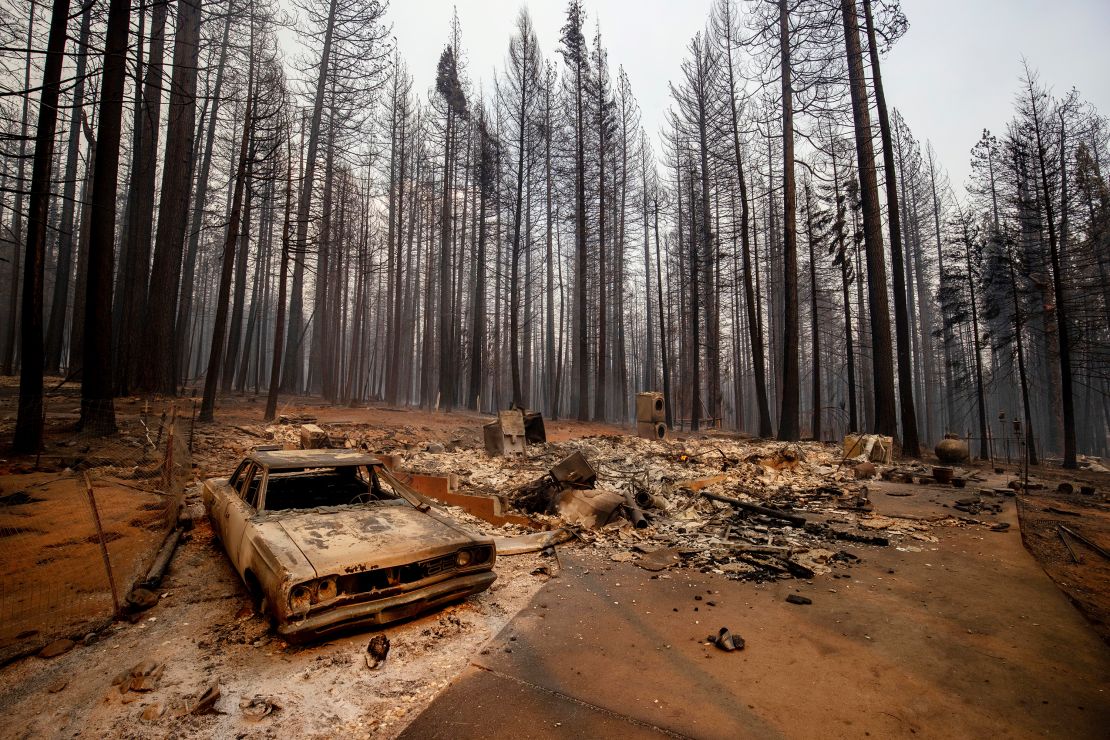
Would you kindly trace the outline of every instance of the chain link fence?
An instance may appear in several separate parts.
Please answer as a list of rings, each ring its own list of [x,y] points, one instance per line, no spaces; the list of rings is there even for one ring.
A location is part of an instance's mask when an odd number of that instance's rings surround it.
[[[80,407],[79,399],[63,396],[47,397],[45,443],[40,455],[7,460],[0,474],[0,664],[30,653],[59,638],[80,639],[118,618],[137,612],[142,607],[132,590],[143,583],[163,544],[176,526],[191,472],[189,441],[191,419],[172,402],[154,403],[137,399],[115,399],[113,425],[88,424],[77,430]],[[103,420],[106,415],[94,412],[89,418]]]

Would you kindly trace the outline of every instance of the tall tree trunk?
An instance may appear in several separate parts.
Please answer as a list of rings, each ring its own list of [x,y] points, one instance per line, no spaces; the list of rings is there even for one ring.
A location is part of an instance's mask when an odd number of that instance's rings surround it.
[[[730,35],[726,40],[726,51],[729,99],[731,119],[730,127],[739,188],[740,206],[740,224],[745,307],[752,357],[753,372],[759,421],[758,436],[766,439],[772,435],[772,423],[767,393],[763,335],[761,322],[757,318],[757,306],[753,284],[750,236],[750,216],[747,183],[740,140],[740,125],[736,102],[734,71],[732,55],[732,41]],[[732,26],[726,22],[726,30]]]
[[[476,271],[471,313],[472,326],[471,333],[472,342],[470,364],[470,379],[467,406],[480,412],[480,402],[486,350],[486,276],[487,202],[492,184],[493,173],[489,171],[492,157],[484,113],[477,126],[479,145],[477,185],[479,197]]]
[[[216,301],[216,311],[209,353],[203,398],[198,421],[205,422],[213,421],[215,401],[225,338],[233,268],[241,217],[248,166],[248,145],[251,133],[254,102],[253,89],[253,49],[251,47],[251,61],[246,104],[238,154],[230,216],[223,249],[221,274]],[[253,33],[250,43],[253,47]]]
[[[549,72],[544,90],[545,102],[545,127],[544,144],[545,148],[546,226],[546,264],[545,268],[546,284],[546,320],[544,385],[546,414],[552,419],[558,418],[557,406],[555,336],[554,301],[554,283],[555,261],[553,249],[553,231],[554,215],[551,146],[553,131],[553,123],[551,110],[551,91],[555,82],[553,74]],[[646,236],[646,212],[645,214],[645,240]]]
[[[702,405],[701,396],[701,334],[699,304],[701,299],[701,293],[699,269],[698,226],[696,218],[698,209],[695,204],[694,169],[691,162],[689,177],[687,178],[690,219],[689,244],[689,304],[690,346],[690,372],[686,380],[689,385],[691,393],[690,408],[690,431],[697,431],[700,425]],[[702,219],[707,218],[708,213],[702,213]]]
[[[10,284],[10,293],[8,297],[8,325],[4,351],[0,365],[0,375],[13,375],[16,359],[16,336],[19,325],[19,300],[22,256],[24,247],[24,198],[27,192],[25,176],[27,143],[29,139],[29,111],[31,92],[32,50],[35,46],[34,31],[36,0],[31,0],[28,17],[27,46],[25,61],[21,126],[17,176],[15,186],[16,196],[9,233],[12,250]]]
[[[33,452],[41,449],[43,426],[43,292],[47,222],[61,71],[63,60],[70,0],[54,0],[40,98],[30,193],[22,301],[21,350],[22,359],[17,420],[12,447],[18,452]]]
[[[648,146],[645,134],[641,130],[641,154],[643,245],[644,254],[645,320],[646,337],[643,355],[642,380],[640,386],[642,390],[649,391],[655,388],[655,358],[654,323],[652,305],[652,289],[649,230],[650,226],[649,215],[649,189],[647,175]]]
[[[607,294],[606,221],[606,126],[603,75],[604,58],[601,53],[600,36],[598,36],[598,63],[597,82],[598,164],[599,170],[598,187],[598,319],[595,390],[593,418],[597,420],[605,419],[605,407],[608,390],[606,375],[607,351]]]
[[[161,195],[144,337],[144,360],[139,379],[140,387],[151,392],[175,393],[177,384],[177,362],[174,335],[179,281],[191,185],[195,128],[197,74],[201,12],[199,0],[177,0],[178,18],[175,44]]]
[[[233,15],[229,6],[227,10],[215,80],[209,94],[211,101],[211,110],[207,117],[207,125],[202,117],[201,126],[205,134],[205,142],[196,183],[193,211],[188,232],[188,239],[181,278],[181,294],[176,313],[174,346],[178,373],[187,372],[188,348],[188,329],[193,309],[194,285],[197,257],[203,228],[216,130],[218,126],[218,117],[222,102],[222,93],[229,43],[230,26]]]
[[[87,47],[90,33],[91,5],[82,6],[80,28],[77,46],[76,78],[73,96],[63,189],[57,266],[49,321],[46,334],[45,355],[45,373],[56,373],[61,369],[64,333],[72,268],[71,264],[74,248],[75,208],[79,147],[84,109],[84,94],[87,65]]]
[[[315,96],[309,130],[307,150],[297,209],[297,229],[293,252],[294,256],[294,266],[292,292],[290,302],[283,373],[283,389],[287,392],[299,393],[303,371],[303,355],[301,347],[303,316],[303,285],[310,210],[315,179],[316,164],[327,74],[330,69],[338,0],[330,0],[329,8],[315,89]]]
[[[152,7],[150,36],[139,120],[135,122],[139,149],[132,154],[136,164],[132,167],[133,181],[131,185],[133,196],[128,217],[127,244],[123,251],[122,284],[128,288],[118,292],[116,300],[121,306],[121,317],[116,338],[116,382],[119,395],[128,395],[137,377],[140,363],[142,328],[147,308],[147,291],[150,275],[151,240],[154,209],[156,163],[160,122],[164,59],[164,42],[168,0],[158,0]]]
[[[1042,133],[1042,124],[1037,107],[1037,99],[1030,80],[1030,98],[1034,119],[1034,130],[1037,147],[1039,171],[1044,198],[1049,238],[1053,293],[1059,340],[1059,351],[1058,355],[1061,380],[1061,401],[1064,431],[1064,444],[1063,467],[1074,470],[1077,466],[1075,420],[1069,331],[1062,269],[1061,248],[1058,242],[1054,210],[1048,184],[1046,159],[1047,150]],[[1067,203],[1067,179],[1066,160],[1063,153],[1066,149],[1066,129],[1061,119],[1060,147],[1062,151],[1061,194],[1063,204]],[[1063,217],[1066,224],[1066,208]]]
[[[977,405],[980,438],[979,459],[991,459],[991,453],[988,432],[986,404],[982,365],[983,364],[977,302],[977,295],[972,267],[971,239],[966,223],[963,229],[963,241],[965,250],[966,268],[966,275],[969,293],[972,324],[972,346],[975,374]]]
[[[450,410],[452,403],[451,393],[454,368],[449,367],[450,349],[450,305],[451,299],[450,270],[452,262],[450,253],[453,219],[453,192],[455,113],[452,103],[448,101],[449,108],[446,118],[443,173],[439,219],[439,264],[438,279],[439,283],[438,328],[439,371],[438,400],[444,410]],[[432,356],[429,352],[424,358],[424,362],[432,362]],[[425,398],[430,404],[432,400],[429,393]]]
[[[130,9],[130,0],[110,0],[108,13],[100,97],[100,108],[91,196],[91,210],[83,330],[82,392],[80,426],[84,432],[94,434],[113,434],[116,430],[113,396],[113,374],[111,350],[111,323],[113,254],[119,157]]]
[[[872,352],[872,372],[874,388],[875,432],[892,437],[897,435],[897,422],[894,392],[894,376],[886,272],[869,108],[860,42],[855,0],[841,0],[841,11],[843,19],[849,74],[863,212]]]
[[[778,440],[794,441],[800,438],[799,415],[799,340],[797,262],[796,195],[794,163],[793,97],[788,0],[779,0],[779,32],[781,75],[783,155],[783,217],[783,283],[784,295],[783,366]]]
[[[575,268],[576,312],[576,340],[575,363],[577,370],[577,417],[580,422],[589,419],[589,386],[586,265],[587,259],[585,185],[585,165],[583,111],[583,63],[580,58],[575,65],[576,125],[576,238],[577,243]]]
[[[810,309],[811,352],[812,374],[811,397],[812,404],[811,413],[811,435],[815,441],[822,442],[822,411],[820,338],[818,307],[818,291],[815,250],[814,245],[816,238],[813,220],[810,184],[805,182],[805,193],[807,238],[809,250],[809,270],[811,282]]]
[[[512,403],[514,407],[523,407],[520,361],[519,330],[520,296],[519,273],[519,262],[524,249],[521,242],[524,200],[526,126],[526,114],[530,92],[528,88],[529,64],[529,40],[526,32],[521,38],[522,50],[520,64],[520,96],[519,100],[516,174],[510,285],[509,297],[510,305],[510,354],[512,393]]]
[[[892,139],[881,75],[880,64],[871,9],[871,0],[863,0],[873,82],[874,86],[883,152],[889,232],[891,243],[891,267],[893,275],[897,353],[898,384],[902,426],[902,453],[909,457],[919,457],[920,449],[913,392],[913,376],[907,295],[895,166]]]
[[[230,393],[238,364],[246,364],[246,351],[240,352],[246,295],[246,284],[250,239],[252,187],[252,174],[249,162],[253,161],[253,137],[248,146],[248,164],[246,168],[242,212],[236,257],[233,304],[221,379],[221,392]],[[256,274],[258,269],[256,261]]]

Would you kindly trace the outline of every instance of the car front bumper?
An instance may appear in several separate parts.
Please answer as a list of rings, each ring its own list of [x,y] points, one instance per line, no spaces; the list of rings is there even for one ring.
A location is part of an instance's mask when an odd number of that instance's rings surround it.
[[[378,626],[408,618],[486,590],[496,580],[496,574],[490,570],[464,575],[391,597],[338,606],[300,620],[279,623],[276,630],[281,636],[291,641],[312,639],[362,627]]]

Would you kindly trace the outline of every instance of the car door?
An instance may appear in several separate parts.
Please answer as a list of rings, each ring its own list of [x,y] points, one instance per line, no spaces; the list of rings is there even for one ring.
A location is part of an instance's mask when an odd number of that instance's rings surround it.
[[[206,496],[210,497],[210,503],[207,504],[211,523],[216,534],[222,541],[227,533],[225,525],[228,503],[237,496],[236,489],[248,465],[248,461],[243,461],[227,479],[211,479],[205,483]]]
[[[241,552],[244,534],[250,519],[256,512],[255,506],[262,481],[262,471],[259,465],[250,462],[240,476],[235,480],[232,494],[227,497],[227,504],[223,512],[221,527],[225,548],[237,568],[241,573],[245,567]]]

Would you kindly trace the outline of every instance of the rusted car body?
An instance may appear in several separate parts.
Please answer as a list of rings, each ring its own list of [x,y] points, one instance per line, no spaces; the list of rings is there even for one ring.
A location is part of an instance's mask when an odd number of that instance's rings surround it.
[[[292,640],[315,638],[338,631],[383,624],[403,619],[485,590],[494,582],[494,539],[473,535],[438,513],[386,471],[377,457],[363,452],[344,450],[260,450],[250,453],[229,477],[205,480],[202,500],[214,531],[246,585],[282,636]]]

